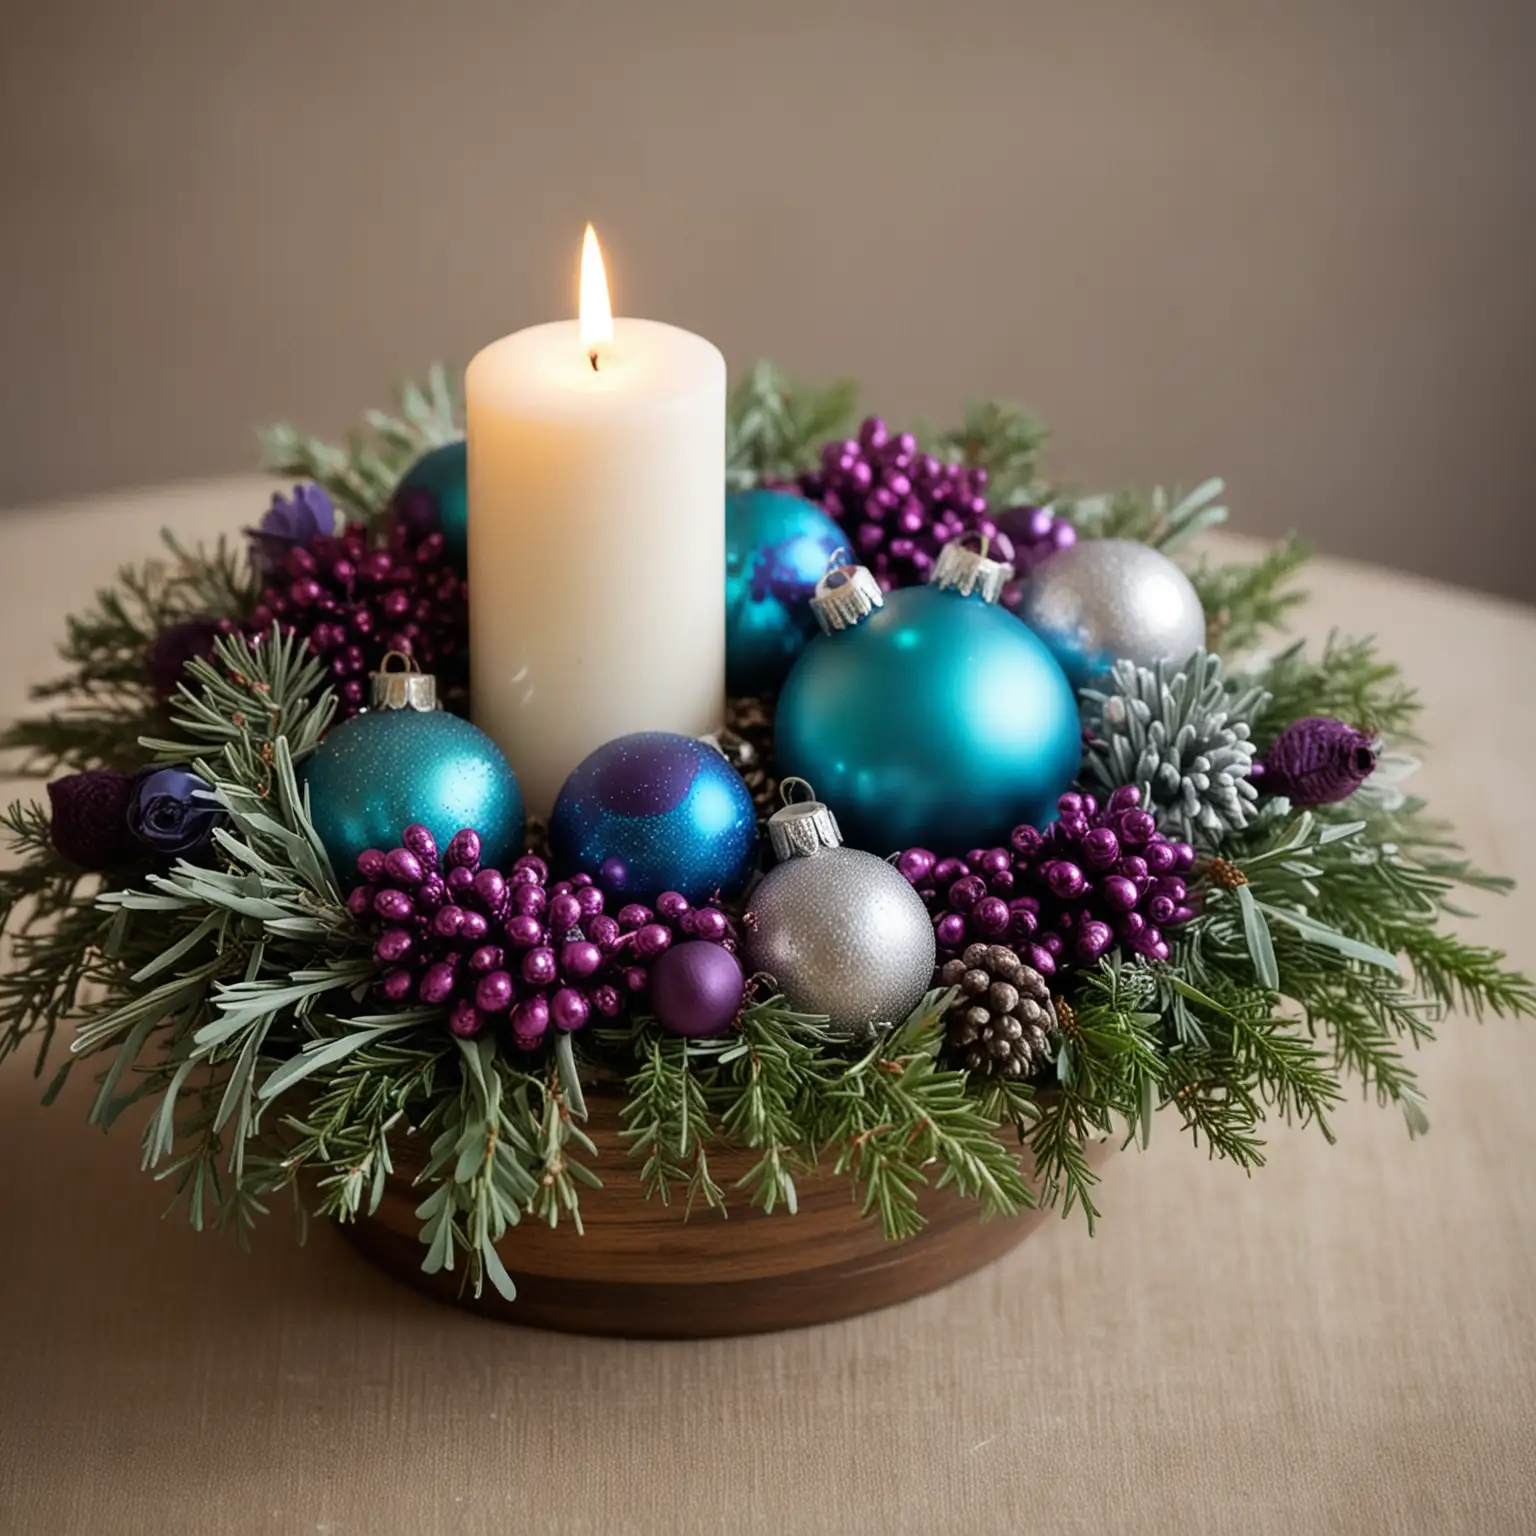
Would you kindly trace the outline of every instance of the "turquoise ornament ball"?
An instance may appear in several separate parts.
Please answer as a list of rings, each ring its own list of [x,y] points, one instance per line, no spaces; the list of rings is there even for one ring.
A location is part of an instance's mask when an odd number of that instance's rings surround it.
[[[758,838],[755,809],[747,785],[719,752],[692,737],[660,732],[640,732],[618,738],[593,751],[569,776],[556,802],[549,828],[555,868],[562,874],[585,872],[598,875],[609,892],[630,901],[650,901],[664,891],[679,891],[692,902],[738,893],[753,870]]]
[[[301,770],[309,794],[311,817],[343,890],[356,883],[356,856],[369,847],[387,850],[398,845],[402,829],[415,822],[426,826],[441,850],[462,827],[479,832],[484,866],[505,869],[522,847],[525,828],[524,802],[514,773],[492,739],[465,719],[440,711],[386,709],[366,712],[333,728]]]
[[[805,778],[834,813],[848,844],[880,855],[917,845],[949,853],[997,844],[1017,823],[1045,824],[1081,765],[1081,729],[1075,695],[1059,664],[1044,644],[1011,613],[982,599],[931,585],[897,590],[858,624],[817,638],[804,650],[781,692],[775,720],[775,751],[780,772]]]
[[[443,534],[446,556],[461,576],[467,568],[468,493],[467,488],[467,443],[462,439],[432,449],[423,454],[402,477],[393,494],[392,503],[398,517],[407,522],[414,532],[423,533],[435,530]]]
[[[805,499],[785,492],[758,490],[728,495],[726,505],[726,649],[727,689],[732,696],[767,694],[777,689],[802,650],[818,629],[808,601],[836,550],[846,547],[846,538],[835,522]]]

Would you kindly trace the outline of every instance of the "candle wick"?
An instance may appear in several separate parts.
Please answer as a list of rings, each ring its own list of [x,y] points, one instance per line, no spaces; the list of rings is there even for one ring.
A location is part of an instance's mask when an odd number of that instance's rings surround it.
[[[589,352],[589,358],[593,372],[599,371],[599,355],[597,350],[594,349]]]

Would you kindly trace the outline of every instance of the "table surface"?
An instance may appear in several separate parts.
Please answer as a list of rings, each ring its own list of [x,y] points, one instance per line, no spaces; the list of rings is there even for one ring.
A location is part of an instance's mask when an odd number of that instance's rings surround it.
[[[1524,1094],[1536,1070],[1536,1030],[1456,1019],[1419,1061],[1435,1128],[1411,1144],[1396,1113],[1353,1102],[1338,1117],[1339,1145],[1280,1130],[1252,1179],[1191,1149],[1169,1123],[1146,1153],[1121,1153],[1106,1170],[1101,1231],[1090,1241],[1076,1220],[1049,1223],[1007,1259],[937,1295],[840,1325],[738,1341],[649,1345],[563,1337],[489,1323],[435,1305],[369,1268],[324,1227],[300,1250],[275,1218],[249,1254],[160,1217],[165,1192],[139,1172],[136,1138],[88,1130],[79,1086],[46,1111],[24,1061],[0,1074],[0,1530],[21,1532],[829,1531],[1530,1532],[1536,1525],[1536,1131]],[[1536,817],[1528,810],[1536,717],[1524,699],[1536,671],[1536,612],[1378,570],[1318,561],[1304,631],[1376,631],[1422,689],[1433,753],[1417,784],[1456,820],[1474,857],[1506,875],[1536,871]],[[60,621],[122,562],[142,556],[161,522],[194,536],[240,527],[263,507],[263,483],[239,479],[15,514],[0,519],[0,716],[16,714],[26,685],[48,674]],[[1480,937],[1536,967],[1536,886],[1485,902]]]

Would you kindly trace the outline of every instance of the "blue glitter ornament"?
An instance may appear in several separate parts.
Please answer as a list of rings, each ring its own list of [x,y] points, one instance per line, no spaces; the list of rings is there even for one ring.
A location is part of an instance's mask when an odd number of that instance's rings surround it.
[[[882,594],[871,573],[861,567],[831,574],[820,586],[813,606],[827,633],[809,644],[792,670],[779,699],[774,726],[778,770],[807,779],[833,811],[848,843],[878,854],[913,846],[961,850],[998,843],[1019,822],[1046,823],[1081,765],[1081,726],[1074,692],[1049,649],[1016,617],[995,604],[1013,569],[953,542],[942,552],[931,584]]]
[[[441,848],[463,827],[479,833],[485,866],[505,869],[522,847],[525,827],[524,803],[515,775],[493,740],[467,720],[435,709],[435,682],[428,674],[385,671],[373,675],[372,709],[332,728],[300,772],[309,794],[311,817],[343,889],[355,884],[357,856],[367,848],[393,849],[408,824],[425,825]]]
[[[739,891],[751,873],[757,846],[756,814],[748,787],[719,752],[693,738],[664,732],[640,732],[618,738],[593,751],[569,776],[558,798],[550,822],[550,841],[557,870],[598,874],[611,893],[646,902],[666,890],[678,891],[694,902]]]
[[[443,534],[446,557],[461,576],[467,569],[468,494],[467,489],[467,443],[462,439],[430,450],[421,456],[402,477],[391,497],[395,516],[417,537],[436,530]]]
[[[726,659],[728,692],[733,696],[767,694],[778,688],[801,650],[816,633],[816,620],[808,602],[835,553],[847,543],[833,520],[798,495],[758,489],[726,497]]]

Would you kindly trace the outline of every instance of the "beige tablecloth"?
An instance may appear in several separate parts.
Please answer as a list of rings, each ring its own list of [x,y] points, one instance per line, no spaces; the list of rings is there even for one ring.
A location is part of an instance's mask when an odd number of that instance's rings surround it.
[[[0,1527],[8,1532],[831,1531],[1518,1532],[1536,1527],[1536,1030],[1455,1019],[1421,1063],[1435,1131],[1411,1145],[1395,1112],[1354,1104],[1339,1116],[1336,1148],[1309,1132],[1274,1136],[1269,1165],[1250,1180],[1188,1148],[1169,1123],[1146,1154],[1122,1153],[1107,1170],[1100,1235],[1090,1241],[1076,1220],[1050,1224],[1005,1261],[939,1295],[845,1324],[771,1337],[697,1344],[631,1344],[553,1336],[482,1322],[430,1303],[369,1269],[324,1228],[299,1251],[279,1216],[249,1253],[158,1218],[165,1192],[139,1173],[132,1136],[105,1139],[83,1124],[81,1091],[46,1111],[22,1061],[0,1072]],[[1487,899],[1480,935],[1536,968],[1535,614],[1379,571],[1320,562],[1305,628],[1375,630],[1422,687],[1435,753],[1420,779],[1486,866],[1532,880],[1514,899]],[[14,714],[26,683],[46,674],[62,615],[166,521],[195,533],[237,526],[262,505],[255,482],[224,482],[0,520],[0,713]]]

